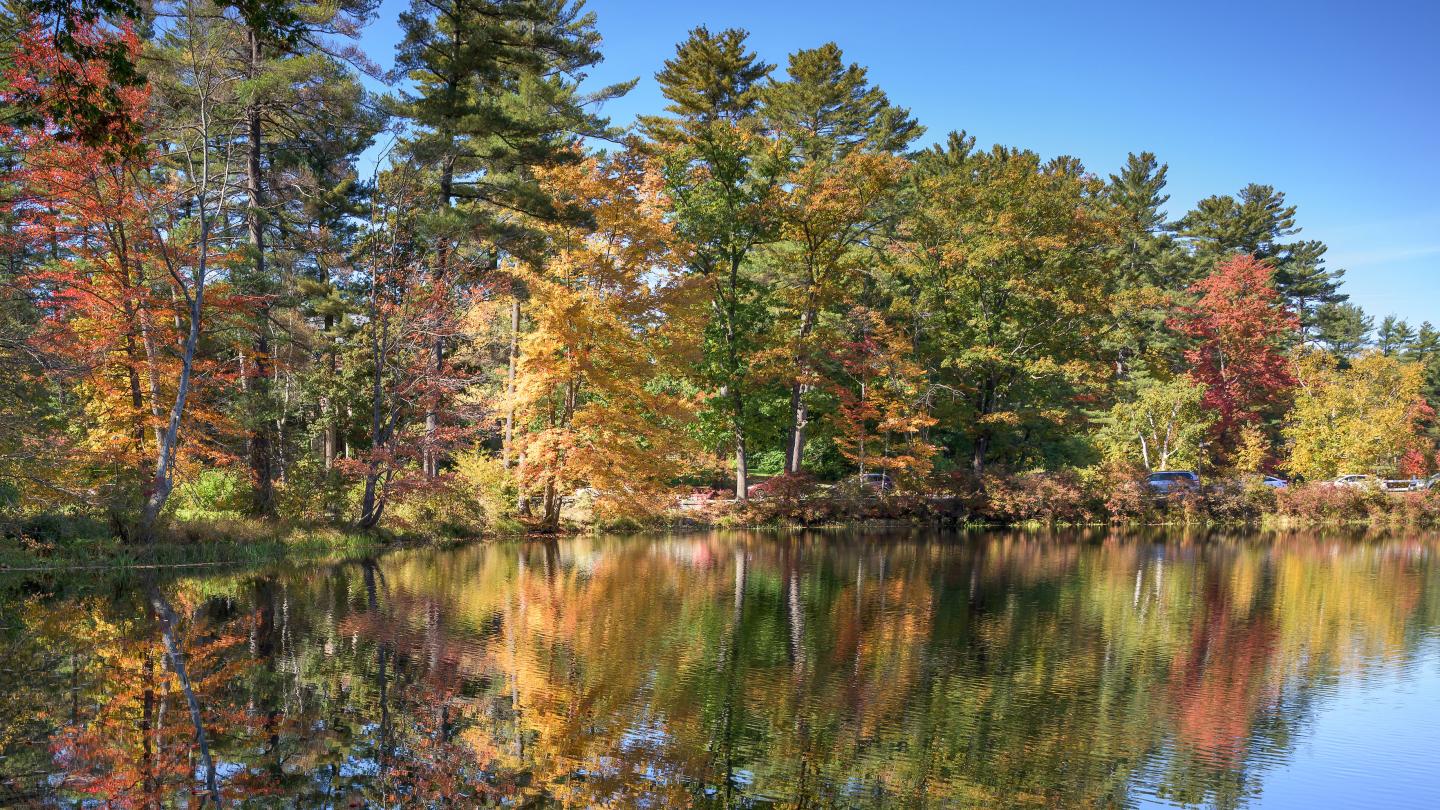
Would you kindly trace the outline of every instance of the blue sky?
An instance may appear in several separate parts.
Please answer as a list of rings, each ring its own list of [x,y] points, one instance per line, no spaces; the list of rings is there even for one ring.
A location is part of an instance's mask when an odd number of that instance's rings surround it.
[[[907,106],[927,128],[926,142],[965,128],[983,145],[998,142],[1033,149],[1044,156],[1072,154],[1102,176],[1120,168],[1128,151],[1151,150],[1170,165],[1170,215],[1176,218],[1205,195],[1234,192],[1249,181],[1275,185],[1297,206],[1301,236],[1329,244],[1329,265],[1347,268],[1345,291],[1369,313],[1440,323],[1440,111],[1440,4],[1378,0],[1359,2],[1263,0],[1192,3],[1032,0],[867,0],[732,0],[714,3],[648,0],[591,0],[607,60],[591,73],[596,85],[640,77],[637,89],[605,110],[617,124],[663,106],[653,75],[692,26],[744,27],[762,58],[782,66],[789,51],[833,41],[899,104]],[[410,0],[386,0],[363,42],[371,56],[388,67],[398,35],[395,16]]]

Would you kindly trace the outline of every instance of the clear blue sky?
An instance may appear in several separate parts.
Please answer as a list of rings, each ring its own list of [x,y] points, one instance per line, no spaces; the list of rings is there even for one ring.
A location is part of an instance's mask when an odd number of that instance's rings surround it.
[[[607,59],[591,73],[597,85],[639,76],[637,89],[605,110],[617,124],[663,106],[653,75],[692,26],[744,27],[762,58],[782,66],[788,52],[834,40],[851,60],[869,67],[871,79],[927,126],[926,141],[965,128],[983,145],[996,142],[1031,148],[1043,155],[1073,154],[1099,175],[1116,171],[1129,151],[1151,150],[1170,166],[1170,215],[1176,218],[1205,195],[1234,192],[1249,181],[1275,185],[1297,206],[1302,236],[1329,244],[1329,265],[1348,269],[1344,291],[1378,319],[1390,313],[1440,324],[1440,4],[1421,1],[1260,0],[1195,3],[1035,0],[828,0],[729,0],[725,2],[591,0]],[[388,67],[398,35],[395,16],[410,0],[386,0],[363,42],[371,57]]]

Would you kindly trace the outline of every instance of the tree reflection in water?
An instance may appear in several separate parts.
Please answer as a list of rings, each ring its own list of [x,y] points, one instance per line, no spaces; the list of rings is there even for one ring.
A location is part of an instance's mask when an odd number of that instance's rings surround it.
[[[1285,761],[1334,682],[1413,663],[1424,635],[1440,625],[1440,592],[1427,539],[1372,541],[1294,536],[1267,537],[999,534],[956,536],[720,533],[655,539],[595,539],[409,552],[307,572],[280,571],[171,581],[153,593],[173,608],[175,650],[183,658],[225,802],[260,806],[929,806],[1129,806],[1146,797],[1235,808],[1258,796],[1266,770]],[[208,795],[202,753],[150,593],[131,584],[9,582],[3,599],[4,700],[0,709],[0,803],[41,805],[91,799],[117,807],[203,806]]]

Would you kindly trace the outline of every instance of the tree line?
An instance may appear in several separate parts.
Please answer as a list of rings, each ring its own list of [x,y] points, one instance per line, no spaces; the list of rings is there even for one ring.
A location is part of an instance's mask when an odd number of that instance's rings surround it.
[[[1297,208],[1267,184],[1209,197],[1175,220],[1167,214],[1166,165],[1150,152],[1132,153],[1114,175],[955,132],[927,144],[924,127],[831,43],[794,51],[782,67],[760,58],[742,30],[695,27],[655,74],[666,106],[619,128],[602,111],[635,82],[594,88],[585,76],[603,57],[594,15],[567,0],[417,0],[402,15],[393,71],[381,71],[360,46],[375,0],[299,5],[258,0],[11,0],[0,19],[0,422],[0,501],[13,513],[75,510],[105,517],[122,537],[149,538],[166,518],[222,512],[359,524],[519,520],[553,528],[568,493],[590,487],[611,514],[660,512],[683,487],[723,487],[744,500],[757,478],[783,475],[833,481],[876,472],[915,492],[1037,470],[1184,467],[1322,478],[1344,472],[1429,473],[1435,466],[1434,402],[1440,401],[1440,331],[1368,315],[1348,301],[1322,242],[1297,238]]]

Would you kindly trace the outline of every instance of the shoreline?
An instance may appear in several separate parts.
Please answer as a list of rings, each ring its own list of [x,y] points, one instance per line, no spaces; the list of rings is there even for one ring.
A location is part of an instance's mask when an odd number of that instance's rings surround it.
[[[128,545],[115,538],[84,538],[68,542],[35,540],[0,548],[0,575],[76,574],[91,571],[185,571],[285,564],[322,565],[367,558],[402,550],[435,549],[502,542],[560,540],[605,534],[638,537],[662,534],[691,534],[719,531],[845,531],[926,530],[964,532],[986,531],[1109,530],[1123,531],[1196,529],[1201,530],[1245,529],[1265,533],[1332,530],[1361,531],[1426,531],[1440,528],[1433,520],[1395,520],[1389,515],[1335,519],[1300,518],[1275,512],[1248,519],[1143,519],[1092,521],[1030,519],[1017,521],[872,518],[807,523],[790,520],[745,522],[729,519],[703,521],[687,518],[653,524],[609,528],[598,524],[569,524],[553,532],[531,531],[480,532],[472,535],[437,535],[414,530],[365,532],[328,526],[271,525],[245,520],[180,524],[171,533],[193,538],[187,541],[166,540],[149,546]]]

